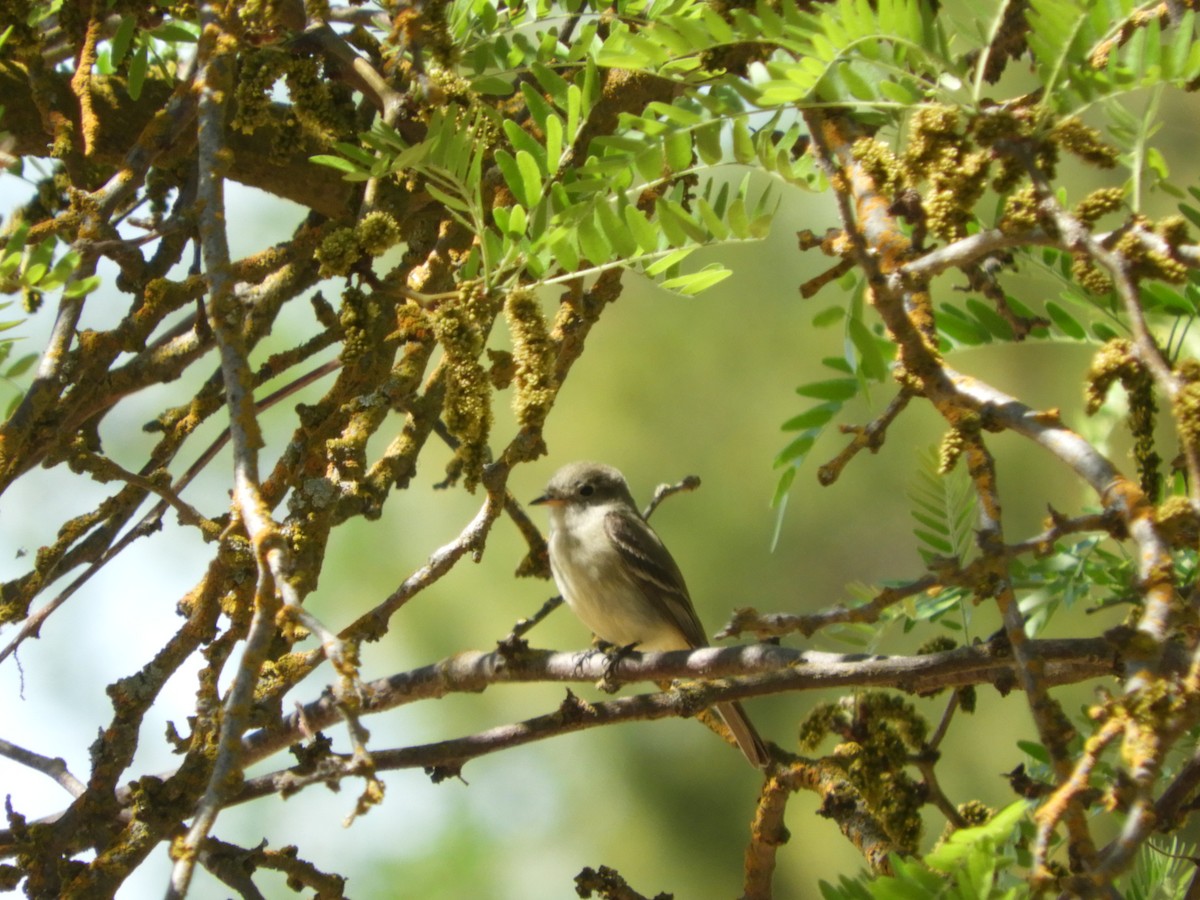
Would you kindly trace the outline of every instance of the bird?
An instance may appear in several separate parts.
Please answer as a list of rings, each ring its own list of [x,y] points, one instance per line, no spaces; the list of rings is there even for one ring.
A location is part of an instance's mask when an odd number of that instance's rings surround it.
[[[617,647],[649,651],[696,649],[708,643],[679,567],[655,531],[640,514],[625,478],[617,468],[598,462],[579,461],[562,466],[551,478],[544,492],[530,503],[548,508],[551,528],[548,543],[550,564],[555,583],[571,610],[598,638]],[[755,768],[765,768],[771,760],[767,747],[737,701],[717,702],[713,707],[728,727],[742,753]]]

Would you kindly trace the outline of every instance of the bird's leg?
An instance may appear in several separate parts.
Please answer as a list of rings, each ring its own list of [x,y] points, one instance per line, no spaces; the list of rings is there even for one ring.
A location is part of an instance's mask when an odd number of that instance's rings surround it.
[[[596,638],[595,642],[597,649],[605,654],[606,660],[603,677],[597,683],[597,687],[606,693],[615,693],[621,686],[617,680],[617,671],[621,661],[634,652],[637,645],[637,641],[621,647]]]

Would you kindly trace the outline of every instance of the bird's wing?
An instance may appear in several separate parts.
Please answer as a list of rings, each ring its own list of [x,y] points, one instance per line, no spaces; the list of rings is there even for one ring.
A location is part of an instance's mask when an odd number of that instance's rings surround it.
[[[655,532],[641,518],[610,511],[604,521],[606,532],[646,597],[667,619],[675,624],[691,647],[705,647],[708,642],[702,626],[696,614],[681,572],[672,557]]]

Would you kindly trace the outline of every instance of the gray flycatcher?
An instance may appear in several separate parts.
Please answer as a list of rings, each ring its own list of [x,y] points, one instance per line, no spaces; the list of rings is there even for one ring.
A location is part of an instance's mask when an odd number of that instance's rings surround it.
[[[565,465],[553,475],[544,493],[531,503],[548,507],[550,520],[549,555],[554,579],[564,599],[581,621],[600,639],[618,647],[633,646],[642,651],[670,651],[708,646],[705,633],[694,609],[683,576],[665,545],[639,512],[623,475],[615,468],[599,463],[583,461]],[[752,765],[762,769],[771,761],[765,745],[738,702],[722,702],[713,706]]]

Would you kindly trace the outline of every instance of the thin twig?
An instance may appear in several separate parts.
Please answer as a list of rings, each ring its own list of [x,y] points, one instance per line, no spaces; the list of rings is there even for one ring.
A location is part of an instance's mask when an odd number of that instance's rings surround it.
[[[926,742],[926,746],[931,750],[936,751],[947,733],[949,726],[961,704],[960,692],[956,690],[952,694],[934,733]]]
[[[846,426],[842,429],[844,433],[852,433],[854,436],[850,443],[839,452],[836,457],[818,468],[818,482],[825,486],[833,484],[851,459],[864,449],[870,450],[874,454],[882,446],[889,426],[906,407],[914,395],[909,388],[901,388],[882,413],[866,426]]]
[[[760,639],[798,633],[808,637],[825,628],[843,624],[870,624],[879,620],[887,610],[908,598],[941,588],[956,587],[973,588],[986,573],[987,561],[976,559],[963,568],[952,559],[938,561],[934,572],[906,584],[883,588],[867,602],[851,607],[839,604],[811,614],[777,613],[763,614],[752,608],[736,609],[730,621],[715,635],[719,639],[735,638],[750,632]],[[1021,541],[993,549],[994,553],[1010,559],[1029,553],[1044,554],[1061,538],[1069,534],[1104,531],[1111,533],[1116,525],[1116,518],[1112,513],[1090,514],[1067,519],[1051,511],[1050,524],[1043,532]]]
[[[230,417],[230,431],[234,460],[234,504],[239,519],[255,547],[259,573],[254,612],[240,665],[225,699],[216,751],[208,781],[187,835],[180,842],[167,893],[168,900],[181,900],[186,896],[198,855],[240,771],[241,736],[249,720],[249,709],[280,604],[277,586],[287,603],[297,599],[286,576],[277,580],[274,573],[281,570],[285,549],[260,494],[257,457],[261,436],[253,405],[250,367],[241,351],[225,222],[223,165],[220,158],[224,150],[225,106],[232,84],[231,63],[221,46],[225,31],[223,8],[214,0],[200,3],[201,34],[197,52],[199,59],[198,199],[201,242],[209,293],[206,312],[218,346]]]
[[[86,790],[86,786],[70,772],[63,758],[47,757],[16,745],[4,739],[0,739],[0,755],[47,775],[55,781],[74,797],[80,797]]]
[[[531,616],[518,619],[507,636],[499,642],[501,646],[514,645],[526,634],[564,603],[562,595],[555,595],[546,600],[536,613]]]
[[[642,518],[648,521],[660,504],[666,499],[678,493],[694,491],[700,487],[701,483],[699,476],[689,475],[674,484],[662,484],[657,487],[649,503],[642,512]]]

